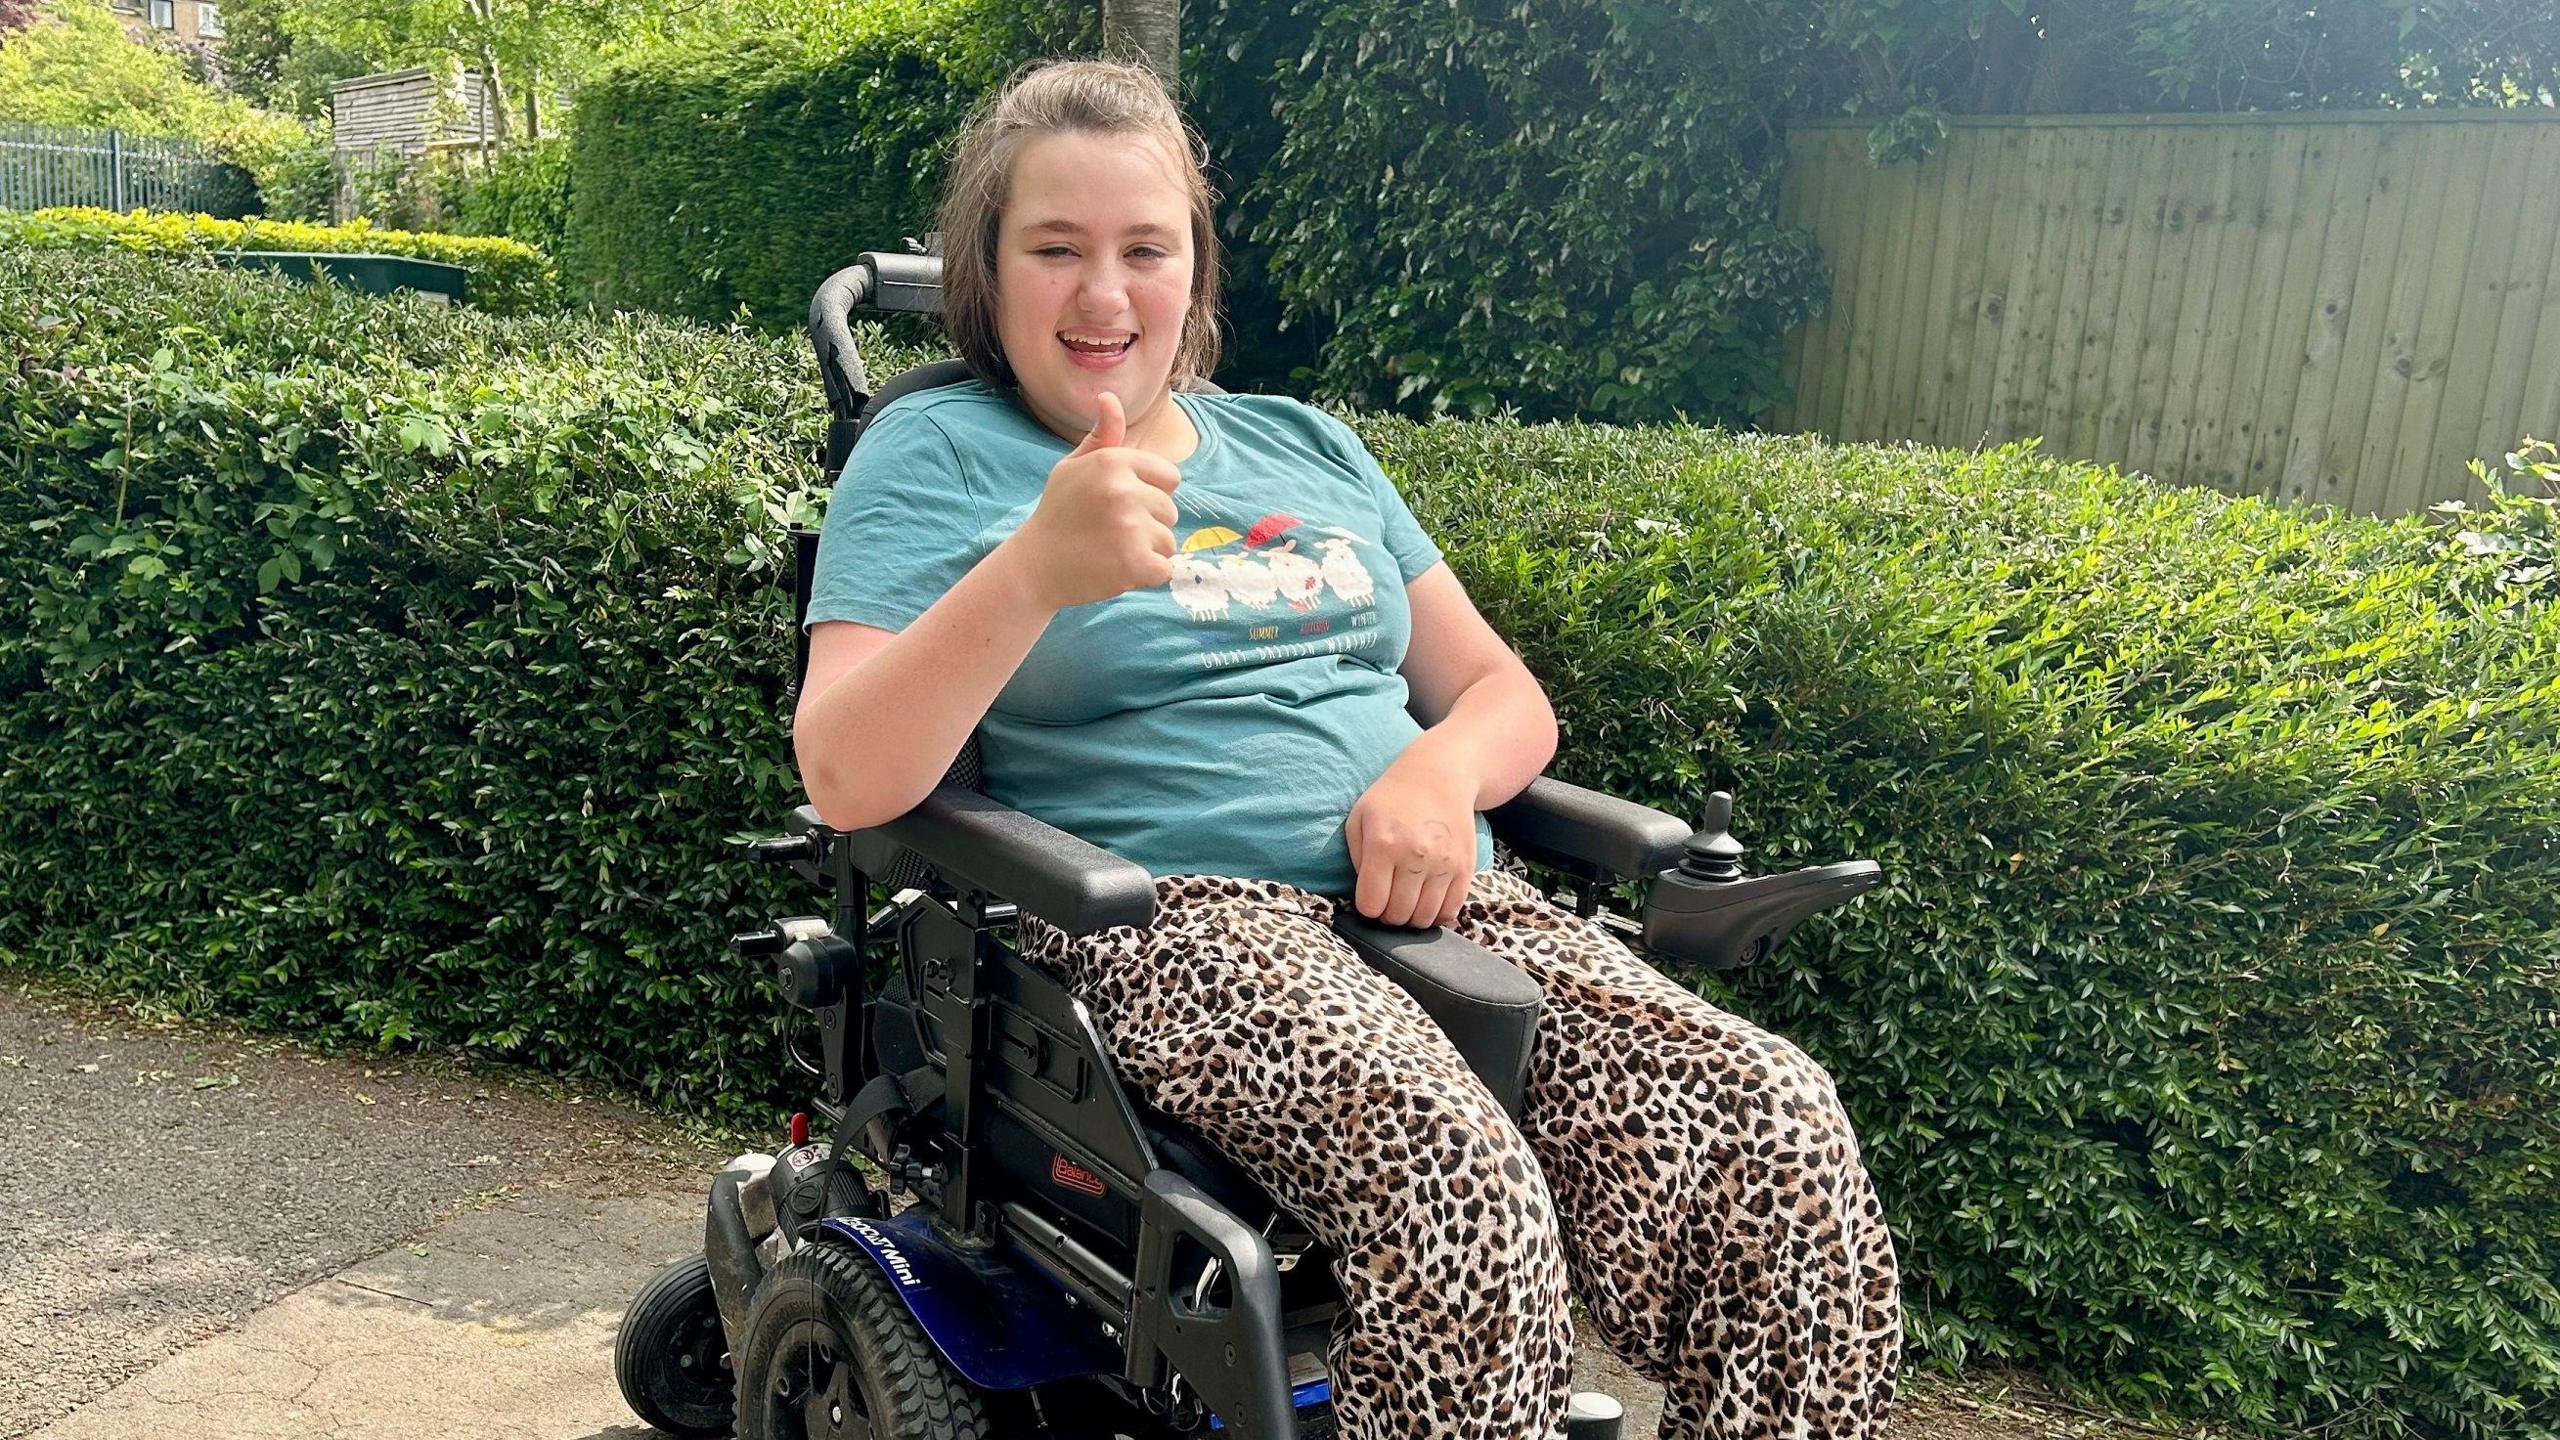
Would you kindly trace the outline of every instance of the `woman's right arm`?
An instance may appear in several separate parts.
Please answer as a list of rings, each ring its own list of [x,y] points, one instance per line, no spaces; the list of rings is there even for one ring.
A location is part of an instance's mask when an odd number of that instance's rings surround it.
[[[1116,396],[1104,395],[1096,430],[1052,470],[1034,514],[904,629],[895,632],[849,621],[823,621],[812,627],[810,657],[794,722],[795,753],[809,798],[827,825],[846,830],[877,825],[904,813],[929,794],[1057,611],[1169,580],[1178,467],[1147,451],[1122,447],[1126,427]]]
[[[1018,559],[1001,544],[904,630],[893,632],[848,621],[823,621],[812,628],[808,668],[794,722],[795,750],[806,791],[825,823],[846,831],[883,823],[909,810],[939,782],[994,699],[1035,643],[1056,610],[1040,604]]]

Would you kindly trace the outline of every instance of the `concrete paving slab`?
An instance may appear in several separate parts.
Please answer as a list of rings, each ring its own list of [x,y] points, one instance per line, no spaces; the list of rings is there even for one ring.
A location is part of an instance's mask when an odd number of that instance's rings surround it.
[[[144,1018],[21,979],[0,990],[0,1215],[0,1429],[5,1438],[43,1427],[190,1343],[230,1329],[299,1287],[394,1248],[441,1217],[499,1189],[583,1174],[604,1194],[632,1194],[698,1185],[717,1159],[681,1142],[663,1122],[537,1077],[416,1057],[335,1056],[217,1026]]]
[[[273,1440],[344,1436],[378,1440],[547,1440],[649,1433],[625,1407],[610,1375],[611,1343],[624,1306],[657,1265],[699,1242],[700,1199],[678,1194],[603,1199],[564,1188],[539,1188],[454,1217],[418,1239],[290,1294],[231,1331],[203,1342],[124,1383],[38,1435],[37,1440]]]

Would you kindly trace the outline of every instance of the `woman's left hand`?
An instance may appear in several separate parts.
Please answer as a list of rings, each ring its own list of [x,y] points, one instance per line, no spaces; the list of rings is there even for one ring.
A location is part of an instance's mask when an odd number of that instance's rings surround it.
[[[1391,765],[1351,808],[1344,831],[1358,880],[1352,903],[1362,915],[1393,925],[1426,926],[1451,924],[1468,892],[1478,854],[1473,803],[1478,788],[1474,779],[1411,751]]]

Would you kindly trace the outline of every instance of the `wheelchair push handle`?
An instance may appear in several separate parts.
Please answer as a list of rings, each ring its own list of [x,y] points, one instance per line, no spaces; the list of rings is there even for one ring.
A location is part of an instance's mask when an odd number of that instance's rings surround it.
[[[872,390],[853,338],[852,314],[860,308],[938,315],[942,308],[941,262],[937,235],[928,235],[923,243],[909,239],[907,253],[877,251],[861,253],[853,263],[829,275],[812,296],[806,326],[815,351],[832,421],[824,463],[830,475],[841,467],[855,428]]]

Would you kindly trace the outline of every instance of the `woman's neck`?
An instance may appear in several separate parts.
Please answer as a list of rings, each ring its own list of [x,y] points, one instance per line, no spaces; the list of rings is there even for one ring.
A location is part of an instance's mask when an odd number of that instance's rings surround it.
[[[1198,448],[1201,437],[1187,410],[1168,392],[1142,423],[1131,428],[1127,441],[1133,446],[1147,450],[1177,464],[1189,458]]]

